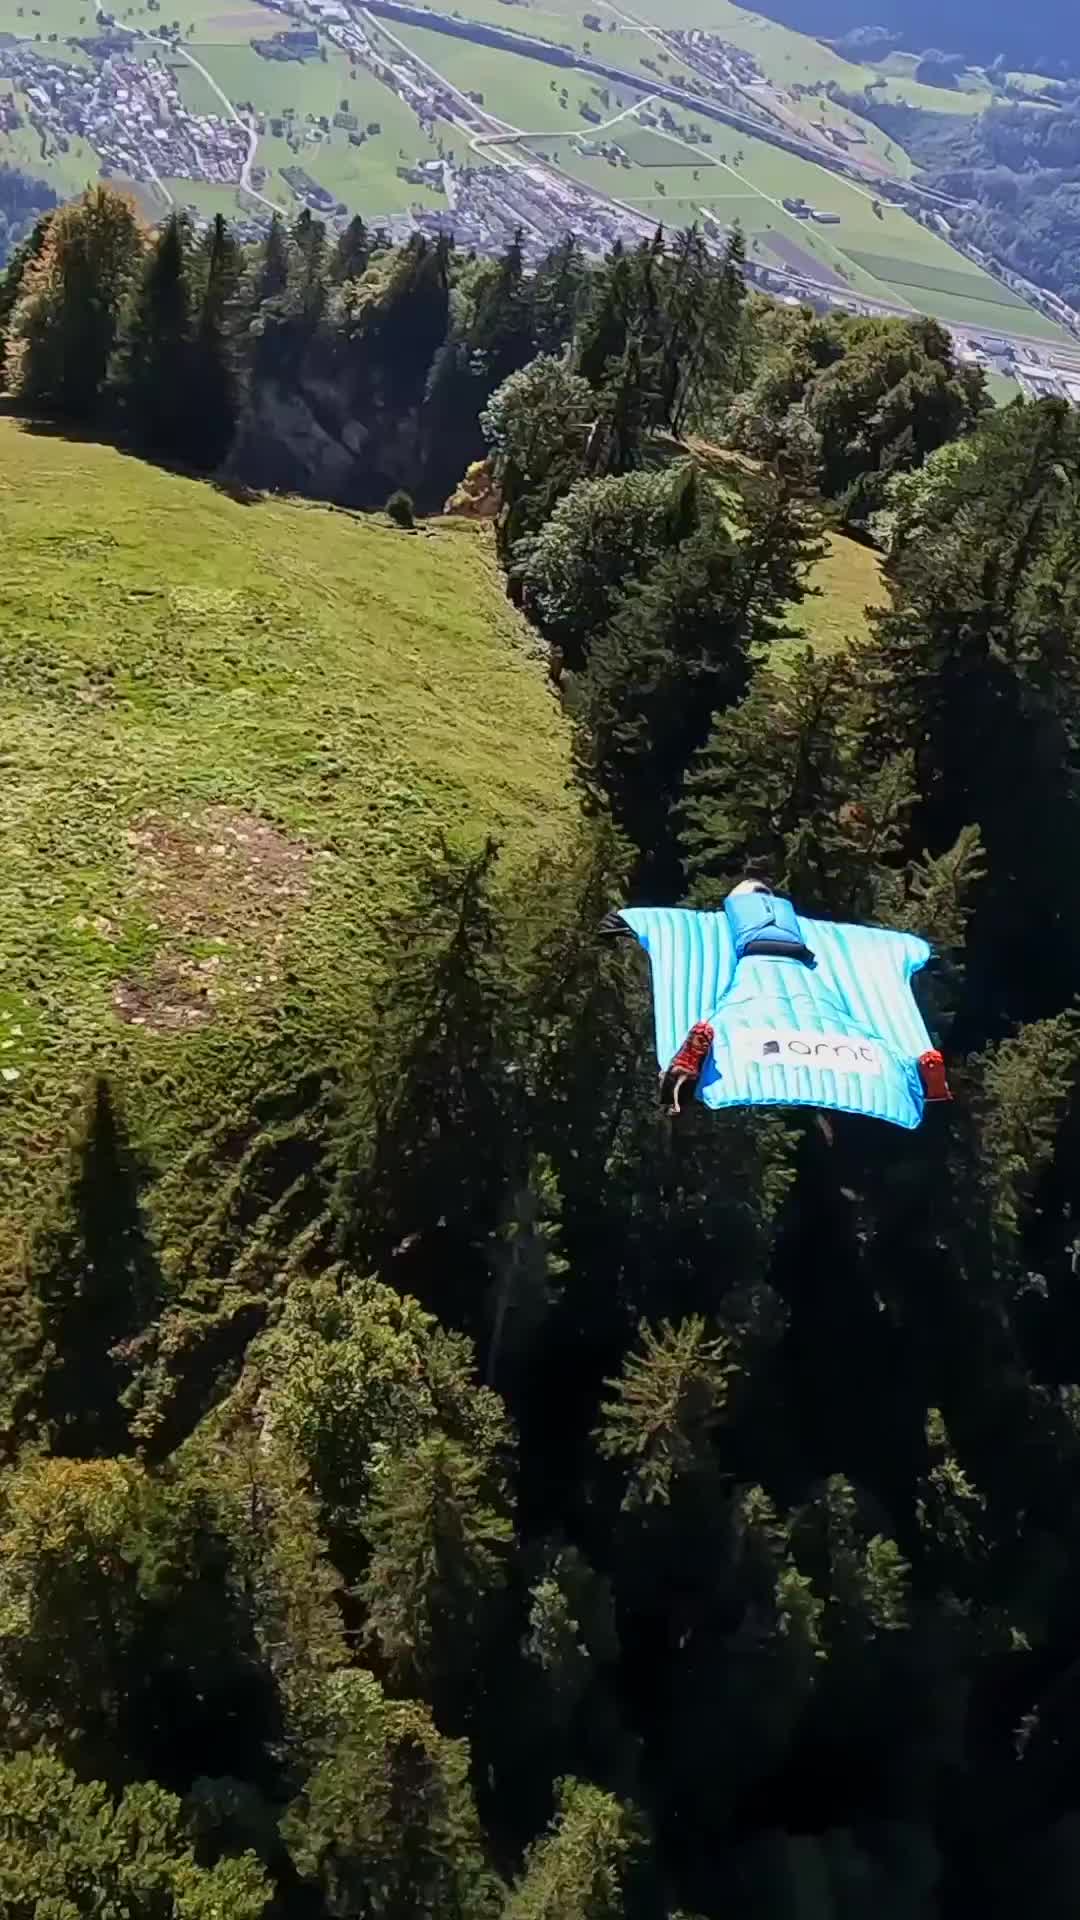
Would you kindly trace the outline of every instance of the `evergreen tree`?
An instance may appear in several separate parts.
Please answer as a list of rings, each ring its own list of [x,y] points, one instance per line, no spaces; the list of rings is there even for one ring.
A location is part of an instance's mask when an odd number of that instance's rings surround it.
[[[8,339],[11,317],[22,290],[26,274],[43,252],[49,224],[52,216],[50,212],[40,216],[27,236],[12,253],[0,277],[0,383],[4,382]]]
[[[116,1799],[102,1782],[82,1780],[44,1747],[0,1761],[0,1907],[9,1920],[39,1920],[46,1913],[80,1916],[96,1910],[122,1920],[194,1920],[195,1915],[228,1914],[231,1920],[260,1920],[271,1900],[271,1885],[251,1851],[207,1865],[198,1863],[184,1824],[180,1800],[151,1782],[130,1784]]]
[[[212,471],[221,465],[229,450],[235,429],[237,404],[228,328],[229,313],[237,279],[236,251],[223,218],[217,215],[205,246],[205,282],[193,334],[190,358],[191,416],[194,423],[193,452],[198,465]]]
[[[136,441],[149,453],[167,458],[182,458],[190,444],[193,396],[189,386],[189,335],[191,308],[188,262],[191,239],[189,224],[184,216],[173,214],[165,223],[144,260],[121,327],[120,340],[110,376],[111,385]]]
[[[541,354],[557,354],[572,341],[589,289],[589,275],[581,245],[573,235],[569,235],[554,247],[537,268],[532,285],[533,324],[537,351]]]
[[[422,1299],[433,1284],[445,1309],[447,1277],[453,1285],[456,1318],[476,1324],[487,1277],[486,1245],[497,1226],[505,1184],[518,1154],[510,1047],[506,1039],[513,1014],[513,982],[492,897],[497,847],[490,841],[474,858],[444,851],[439,863],[425,879],[414,913],[401,924],[347,1123],[339,1209],[345,1246],[366,1263],[385,1261],[400,1248],[399,1283],[407,1275]]]
[[[317,1889],[325,1912],[339,1920],[493,1920],[501,1906],[499,1882],[487,1864],[468,1776],[468,1749],[438,1732],[426,1708],[414,1701],[386,1701],[371,1676],[353,1670],[345,1678],[335,1741],[285,1815],[282,1832],[298,1874]]]
[[[328,271],[329,278],[332,284],[341,285],[347,280],[359,278],[367,268],[373,249],[372,238],[361,216],[355,215],[340,235],[333,249]]]
[[[646,1844],[643,1822],[633,1808],[588,1783],[568,1778],[558,1783],[558,1807],[551,1831],[532,1848],[521,1878],[512,1892],[506,1910],[507,1920],[623,1920],[638,1911],[635,1897],[641,1884]]]
[[[13,1745],[26,1746],[46,1736],[69,1752],[86,1751],[103,1770],[110,1771],[124,1759],[132,1704],[140,1683],[135,1647],[142,1618],[136,1574],[147,1485],[141,1472],[130,1462],[39,1459],[7,1474],[3,1489],[3,1537],[0,1552],[0,1614],[5,1624],[0,1649],[0,1694]]]
[[[275,214],[271,219],[259,263],[258,299],[260,304],[263,300],[276,297],[285,290],[288,277],[288,250],[284,228],[279,215]]]
[[[129,199],[101,185],[52,215],[41,251],[27,269],[9,323],[6,366],[8,383],[20,401],[75,420],[88,421],[96,411],[116,342],[122,310],[143,252],[144,235]]]
[[[360,1592],[368,1640],[394,1684],[418,1687],[459,1719],[463,1701],[479,1680],[479,1663],[491,1625],[492,1602],[503,1586],[514,1531],[507,1514],[507,1494],[491,1464],[443,1434],[434,1433],[403,1453],[384,1459],[376,1473],[372,1497],[363,1524],[372,1555]]]

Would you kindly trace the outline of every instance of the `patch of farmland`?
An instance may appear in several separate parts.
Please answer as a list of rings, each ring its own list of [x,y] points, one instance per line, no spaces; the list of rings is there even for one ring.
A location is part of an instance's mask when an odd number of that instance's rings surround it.
[[[849,257],[875,277],[898,286],[957,296],[961,299],[1018,309],[1025,314],[1029,311],[1026,303],[1009,288],[994,278],[980,273],[958,271],[892,256],[849,250]]]
[[[707,163],[706,159],[645,127],[635,126],[632,121],[627,127],[613,129],[611,136],[628,154],[633,162],[644,167],[677,168],[700,168]]]
[[[839,273],[796,241],[783,234],[771,230],[763,235],[759,235],[780,264],[809,279],[840,288],[847,285]]]

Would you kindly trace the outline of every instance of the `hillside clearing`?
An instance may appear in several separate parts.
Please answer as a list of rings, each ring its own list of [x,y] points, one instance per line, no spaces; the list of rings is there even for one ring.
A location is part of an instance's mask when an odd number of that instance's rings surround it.
[[[832,651],[868,633],[867,608],[886,606],[888,598],[882,581],[880,557],[874,550],[846,536],[835,534],[828,537],[828,551],[810,575],[811,594],[792,612],[792,625],[800,630],[798,639],[780,643],[788,651],[809,641],[824,651]]]
[[[340,1050],[361,1031],[382,930],[442,835],[475,846],[492,833],[504,843],[508,878],[564,843],[572,816],[565,726],[530,637],[508,605],[484,533],[440,524],[411,537],[378,520],[278,500],[242,505],[204,484],[148,467],[111,449],[31,433],[0,419],[0,638],[4,773],[0,802],[5,853],[0,914],[0,1143],[6,1259],[16,1258],[21,1202],[62,1147],[86,1077],[123,1059],[126,1096],[141,1144],[159,1170],[177,1162],[199,1130],[244,1112],[282,1054],[308,1065]]]

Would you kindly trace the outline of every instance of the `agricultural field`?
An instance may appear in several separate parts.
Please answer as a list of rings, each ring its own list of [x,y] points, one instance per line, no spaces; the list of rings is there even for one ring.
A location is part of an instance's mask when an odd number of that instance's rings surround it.
[[[95,32],[95,13],[93,0],[42,0],[41,4],[31,5],[28,0],[0,0],[0,33],[9,33],[32,42],[41,41],[44,46],[59,44],[71,36]]]
[[[77,194],[98,177],[99,163],[97,155],[88,144],[77,138],[69,139],[65,150],[52,140],[45,144],[29,123],[27,115],[28,102],[10,81],[0,80],[0,96],[12,97],[23,118],[23,125],[15,131],[0,131],[0,164],[7,164],[39,178],[46,178],[59,194]]]
[[[529,132],[560,131],[563,122],[568,132],[591,131],[580,110],[583,102],[607,117],[596,94],[601,84],[594,75],[576,69],[553,68],[542,61],[500,49],[471,44],[425,28],[394,24],[399,40],[460,90],[482,96],[484,109],[507,124]]]
[[[601,110],[600,97],[586,74],[552,73],[524,55],[469,44],[430,30],[404,27],[399,37],[455,85],[482,95],[487,110],[514,125],[546,136],[529,142],[529,152],[554,162],[578,181],[670,226],[710,216],[725,225],[738,218],[753,254],[765,265],[786,266],[861,296],[993,332],[1021,332],[1034,340],[1063,342],[1064,332],[910,215],[875,195],[874,189],[784,151],[767,140],[676,114],[676,135],[626,120],[611,129],[584,124],[582,107]],[[874,83],[939,110],[977,112],[990,98],[982,72],[973,69],[958,89],[923,88],[909,76],[914,57],[893,59],[890,75],[845,60],[820,43],[722,0],[644,0],[642,15],[660,23],[705,26],[750,55],[766,78],[758,90],[760,104],[783,109],[788,122],[821,132],[840,130],[897,177],[911,177],[911,159],[885,135],[816,91],[831,81],[853,92]],[[582,16],[561,0],[544,0],[543,7],[504,7],[501,0],[476,0],[482,16],[585,48]],[[828,224],[799,220],[782,207],[784,198],[799,198],[838,218]],[[607,89],[612,117],[627,105],[628,89]],[[603,139],[607,153],[586,152],[574,134]]]
[[[465,0],[457,9],[464,17],[512,32],[518,32],[590,55],[631,72],[640,69],[646,83],[652,70],[645,62],[652,61],[666,79],[677,85],[689,77],[689,70],[674,53],[657,45],[647,32],[629,27],[595,0],[571,0],[562,8],[545,0],[540,4],[507,5],[505,0]],[[603,30],[599,33],[583,24],[585,12],[604,20]]]

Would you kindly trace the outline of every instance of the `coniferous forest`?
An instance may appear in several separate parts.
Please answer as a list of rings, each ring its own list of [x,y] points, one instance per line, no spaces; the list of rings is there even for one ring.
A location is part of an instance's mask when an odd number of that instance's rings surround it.
[[[173,219],[152,236],[104,189],[38,224],[0,294],[10,404],[58,432],[100,434],[238,489],[296,484],[295,418],[318,405],[340,498],[397,512],[487,499],[508,592],[539,632],[573,735],[577,823],[560,858],[508,889],[495,842],[425,847],[409,908],[385,946],[367,1025],[324,1056],[270,1062],[254,1133],[235,1111],[185,1168],[187,1231],[161,1243],[155,1170],[128,1125],[123,1080],[100,1075],[74,1119],[66,1168],[27,1227],[20,1293],[0,1328],[0,1914],[18,1920],[634,1920],[1071,1920],[1080,1902],[1079,912],[1069,856],[1080,829],[1080,417],[1055,401],[994,410],[935,324],[825,318],[748,295],[737,236],[721,258],[688,232],[588,265],[568,241],[534,269],[352,229],[334,243],[307,216],[252,251]],[[636,901],[714,906],[743,874],[764,875],[805,913],[924,932],[938,955],[919,992],[956,1096],[912,1133],[844,1115],[826,1132],[795,1112],[660,1112],[644,958],[596,935],[609,908]],[[827,651],[791,637],[812,564],[838,525],[880,550],[888,596],[863,638]]]

